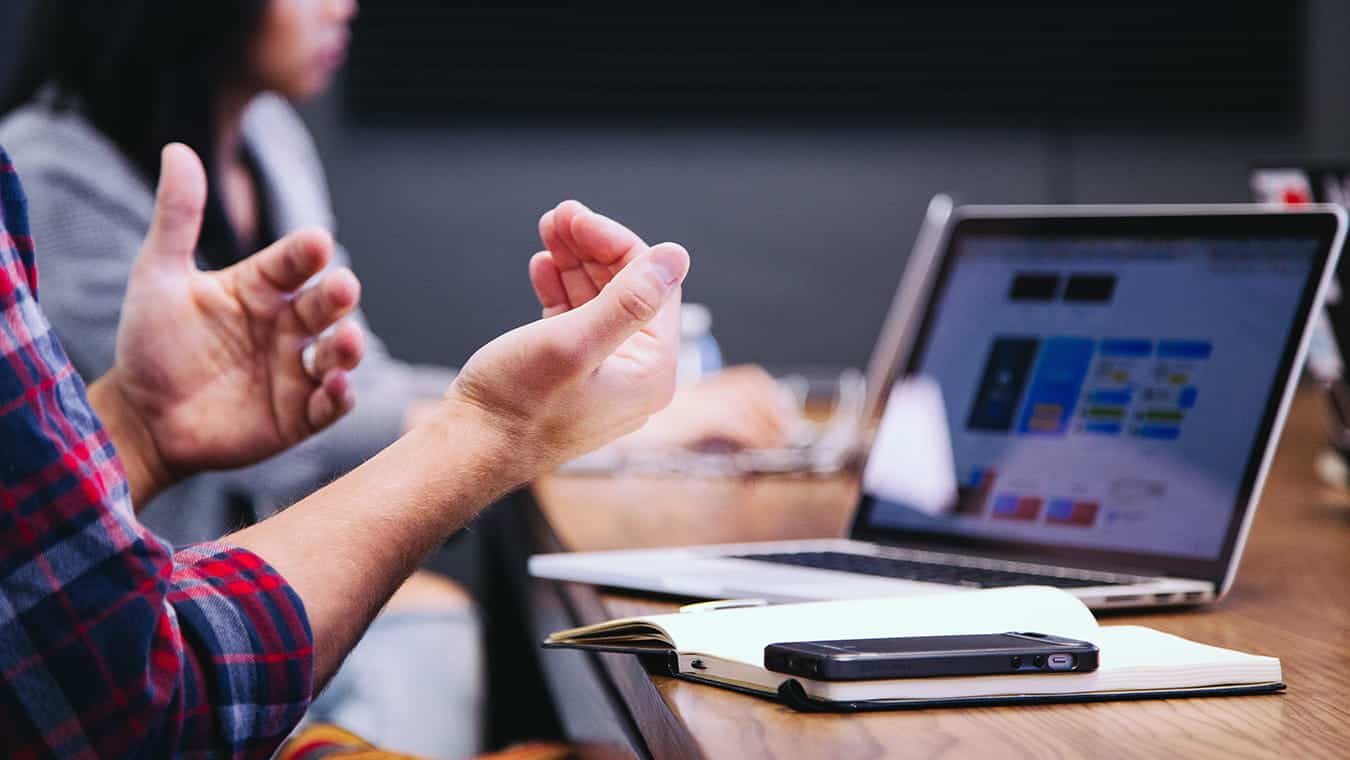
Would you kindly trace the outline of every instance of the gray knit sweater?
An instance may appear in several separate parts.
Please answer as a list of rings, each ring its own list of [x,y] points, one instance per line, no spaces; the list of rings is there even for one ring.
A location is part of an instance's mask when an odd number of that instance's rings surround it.
[[[47,95],[0,121],[0,142],[13,158],[29,198],[31,224],[37,247],[43,307],[77,369],[90,381],[107,371],[113,362],[116,328],[130,268],[150,224],[154,190],[111,142],[76,112],[54,110]],[[353,377],[358,399],[356,410],[338,424],[295,449],[248,469],[200,475],[160,495],[140,516],[149,526],[174,543],[214,539],[234,528],[238,505],[249,504],[261,517],[311,491],[326,480],[354,467],[398,436],[407,402],[415,398],[442,394],[453,375],[449,369],[408,365],[391,357],[381,342],[367,331],[367,356]],[[249,106],[244,119],[243,137],[257,158],[276,232],[281,234],[313,225],[336,232],[326,183],[312,138],[292,108],[280,98],[262,95]],[[339,247],[335,263],[346,264],[348,255]]]

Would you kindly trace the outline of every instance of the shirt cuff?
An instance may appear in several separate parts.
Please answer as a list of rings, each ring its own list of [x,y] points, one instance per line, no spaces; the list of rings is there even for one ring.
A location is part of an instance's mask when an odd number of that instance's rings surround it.
[[[177,551],[167,599],[177,616],[188,649],[202,678],[193,680],[185,695],[189,708],[188,724],[183,726],[183,737],[217,737],[246,756],[251,748],[276,747],[300,721],[312,698],[313,636],[302,600],[275,569],[250,551],[217,543],[191,545]]]

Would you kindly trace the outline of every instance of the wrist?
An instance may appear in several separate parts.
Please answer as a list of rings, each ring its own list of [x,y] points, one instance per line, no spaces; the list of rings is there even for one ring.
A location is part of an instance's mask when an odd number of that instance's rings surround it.
[[[458,455],[453,459],[466,476],[477,479],[479,483],[500,494],[513,490],[538,476],[531,452],[521,450],[522,432],[497,415],[478,404],[451,394],[437,403],[435,410],[425,414],[420,422],[411,432],[437,451],[453,451]]]
[[[91,404],[107,431],[125,471],[134,507],[138,511],[155,495],[175,482],[176,478],[162,455],[155,439],[145,420],[130,401],[121,384],[121,370],[116,366],[90,386],[88,395]]]

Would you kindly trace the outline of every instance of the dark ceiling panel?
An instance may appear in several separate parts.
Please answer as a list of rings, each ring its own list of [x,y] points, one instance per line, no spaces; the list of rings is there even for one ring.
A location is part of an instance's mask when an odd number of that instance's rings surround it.
[[[1299,118],[1301,2],[1240,3],[1211,0],[1114,3],[1043,1],[862,4],[780,3],[775,4],[683,3],[676,6],[632,3],[444,2],[437,0],[381,0],[362,5],[347,80],[347,104],[361,119],[454,118],[509,113],[573,116],[738,117],[879,117],[923,121],[1034,121],[1290,125]]]

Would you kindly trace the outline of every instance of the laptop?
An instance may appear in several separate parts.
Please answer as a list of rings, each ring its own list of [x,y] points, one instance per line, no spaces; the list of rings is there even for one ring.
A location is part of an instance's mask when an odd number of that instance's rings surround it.
[[[1239,206],[963,207],[952,212],[930,266],[908,267],[899,291],[916,293],[910,319],[888,339],[898,349],[892,387],[871,440],[848,538],[532,556],[529,569],[534,576],[693,597],[795,601],[887,596],[1029,584],[1061,587],[1096,608],[1194,604],[1217,600],[1230,588],[1307,348],[1310,318],[1328,286],[1345,234],[1345,211],[1316,204],[1293,210]]]

